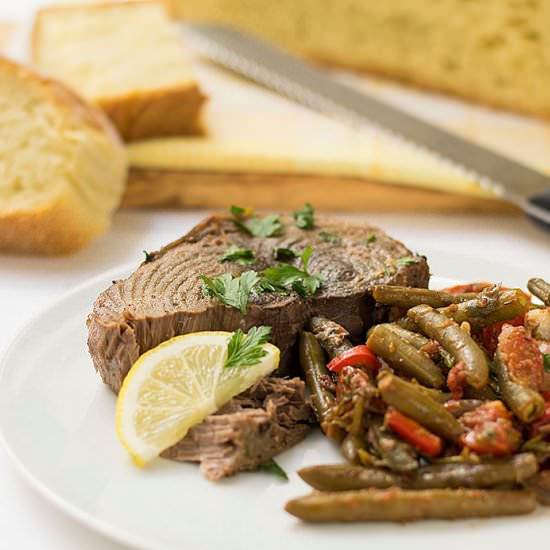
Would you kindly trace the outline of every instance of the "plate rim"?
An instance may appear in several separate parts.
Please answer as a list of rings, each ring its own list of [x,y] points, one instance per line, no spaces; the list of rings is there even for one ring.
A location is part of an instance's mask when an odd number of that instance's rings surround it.
[[[122,545],[140,549],[146,549],[173,550],[173,546],[163,544],[156,540],[135,535],[129,530],[117,526],[109,521],[98,518],[90,512],[85,511],[65,497],[60,496],[27,467],[12,449],[3,430],[2,417],[0,417],[0,448],[4,450],[15,469],[30,486],[46,501],[51,503],[60,511],[86,528]],[[8,344],[0,356],[0,381],[7,368],[9,356],[17,349],[20,341],[30,329],[34,323],[51,309],[68,300],[98,282],[114,278],[135,269],[135,263],[131,262],[102,272],[90,278],[83,281],[62,294],[51,299],[26,321],[22,325]],[[434,278],[442,280],[449,284],[458,284],[457,280],[432,274],[430,280]]]

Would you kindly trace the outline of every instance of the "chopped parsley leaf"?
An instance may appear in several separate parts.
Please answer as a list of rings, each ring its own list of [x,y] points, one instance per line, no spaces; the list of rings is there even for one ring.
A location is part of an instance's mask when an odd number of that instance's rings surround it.
[[[294,212],[293,215],[295,222],[296,226],[302,229],[308,230],[314,228],[314,210],[311,204],[307,203],[304,207]]]
[[[247,271],[234,278],[231,273],[225,273],[217,277],[211,279],[201,274],[200,277],[204,283],[204,293],[208,296],[215,297],[225,304],[240,310],[244,317],[247,313],[247,306],[249,295],[259,282],[260,278],[256,272],[252,271]]]
[[[320,237],[325,241],[333,244],[338,245],[341,243],[341,239],[339,236],[323,231],[322,230],[319,234],[319,238]]]
[[[253,250],[240,248],[236,245],[232,245],[224,251],[223,256],[219,259],[220,263],[228,262],[232,261],[237,263],[241,265],[247,265],[252,264],[256,262],[255,256],[255,252]]]
[[[267,353],[262,346],[269,340],[272,328],[268,326],[261,326],[259,327],[252,327],[246,335],[239,329],[233,333],[229,341],[228,346],[227,358],[224,363],[224,367],[251,366],[258,364]]]

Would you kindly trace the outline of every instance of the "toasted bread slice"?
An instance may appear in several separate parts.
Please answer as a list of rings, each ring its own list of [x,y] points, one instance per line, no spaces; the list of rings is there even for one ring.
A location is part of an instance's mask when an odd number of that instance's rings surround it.
[[[33,29],[32,46],[33,61],[40,69],[64,82],[104,110],[114,123],[124,140],[128,141],[147,137],[201,133],[200,112],[205,98],[191,73],[189,60],[174,24],[167,15],[163,2],[149,0],[121,3],[83,4],[45,8],[38,12]]]
[[[63,85],[4,58],[0,58],[0,251],[46,254],[66,253],[79,249],[108,228],[113,210],[118,206],[124,188],[127,168],[126,152],[114,128],[100,110],[86,103]]]

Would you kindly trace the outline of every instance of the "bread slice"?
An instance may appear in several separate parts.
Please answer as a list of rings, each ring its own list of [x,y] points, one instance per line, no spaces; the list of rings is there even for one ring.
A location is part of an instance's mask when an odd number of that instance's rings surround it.
[[[87,104],[64,86],[0,56],[0,251],[45,254],[55,254],[71,252],[80,248],[107,229],[113,211],[118,205],[124,189],[127,167],[126,152],[112,125],[100,110]]]
[[[105,111],[114,123],[125,141],[157,136],[201,133],[200,110],[205,99],[191,73],[189,61],[174,24],[168,17],[163,2],[149,0],[132,2],[76,5],[45,8],[38,12],[33,29],[32,46],[33,62],[42,70],[69,85]]]
[[[395,1],[339,0],[254,0],[171,0],[173,13],[183,19],[213,21],[237,26],[259,35],[300,55],[331,64],[376,73],[431,89],[450,93],[493,106],[544,117],[550,117],[550,2],[533,0],[417,0]]]

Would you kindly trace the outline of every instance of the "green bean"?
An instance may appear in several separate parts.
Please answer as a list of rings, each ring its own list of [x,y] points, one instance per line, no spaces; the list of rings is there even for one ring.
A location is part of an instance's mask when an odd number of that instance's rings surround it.
[[[416,453],[413,447],[388,431],[384,430],[377,422],[372,422],[368,431],[368,441],[377,456],[383,460],[387,467],[394,471],[403,472],[409,472],[418,468],[418,461]]]
[[[550,283],[541,278],[531,278],[527,284],[528,288],[531,293],[542,301],[545,305],[550,306]]]
[[[426,466],[406,475],[389,472],[380,468],[367,468],[345,464],[312,466],[300,469],[298,473],[303,480],[315,489],[323,491],[343,491],[374,488],[384,488],[397,487],[417,490],[451,488],[491,488],[524,484],[536,475],[538,468],[537,459],[530,453],[522,453],[506,459],[476,464],[472,463],[460,463]]]
[[[436,489],[420,491],[410,491],[393,488],[391,489],[368,489],[364,490],[326,493],[318,492],[291,500],[284,506],[287,512],[305,521],[322,523],[329,522],[386,521],[411,521],[430,518],[437,519],[454,519],[472,517],[483,517],[524,514],[532,512],[536,506],[536,498],[533,490],[489,490],[467,489]]]
[[[545,506],[550,506],[550,470],[546,470],[539,473],[535,480],[534,487],[536,491],[537,495],[537,499],[539,503]]]
[[[359,452],[361,450],[366,450],[365,440],[359,436],[355,435],[351,433],[348,433],[342,442],[341,447],[342,453],[345,459],[349,462],[353,464],[358,462]]]
[[[544,413],[545,403],[541,394],[528,386],[515,381],[510,375],[499,351],[497,350],[494,362],[503,399],[517,417],[523,422],[527,423],[532,421],[540,416]]]
[[[487,360],[483,352],[470,335],[455,322],[427,305],[420,305],[410,309],[407,313],[426,335],[435,340],[454,357],[455,361],[463,363],[466,382],[475,388],[483,388],[487,384],[489,377],[489,368]]]
[[[372,294],[376,302],[386,305],[397,306],[407,309],[422,304],[427,304],[435,308],[445,306],[462,302],[476,297],[477,293],[467,293],[457,294],[421,288],[414,288],[402,286],[377,285],[372,288]]]
[[[472,326],[478,329],[491,325],[495,323],[510,320],[524,314],[529,310],[529,301],[525,295],[521,290],[516,289],[501,291],[496,288],[482,292],[473,299],[459,304],[454,304],[439,310],[443,314],[453,319],[458,323],[467,322]]]
[[[469,399],[492,400],[496,400],[500,398],[499,395],[500,392],[496,392],[490,383],[483,388],[477,389],[467,385],[464,389],[464,397]]]
[[[378,387],[384,401],[407,416],[415,420],[436,434],[452,442],[457,442],[463,432],[461,425],[445,408],[418,389],[415,385],[389,373],[383,373],[379,378]]]
[[[416,383],[416,387],[424,394],[428,396],[437,402],[442,404],[445,403],[451,399],[451,393],[435,389],[426,387]]]
[[[417,380],[422,384],[435,388],[441,388],[445,383],[445,378],[441,371],[433,361],[425,354],[405,341],[390,328],[386,324],[376,325],[370,333],[367,342],[367,346],[377,355],[385,360],[392,368],[400,373]]]
[[[308,327],[328,354],[331,359],[339,355],[343,352],[353,347],[353,345],[348,338],[350,333],[339,324],[324,317],[317,316],[310,319]]]
[[[321,347],[313,334],[306,332],[302,332],[299,343],[300,363],[305,375],[310,392],[312,405],[316,416],[319,422],[323,422],[326,418],[327,413],[332,407],[334,403],[334,395],[322,386],[321,379],[323,375],[328,375],[328,371],[325,364],[325,358]]]

